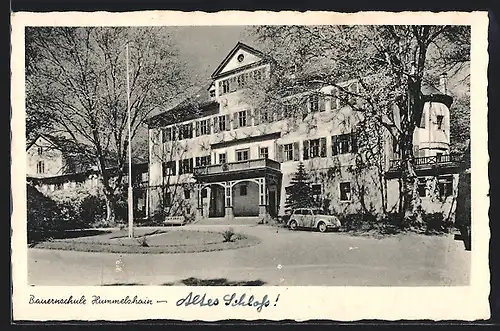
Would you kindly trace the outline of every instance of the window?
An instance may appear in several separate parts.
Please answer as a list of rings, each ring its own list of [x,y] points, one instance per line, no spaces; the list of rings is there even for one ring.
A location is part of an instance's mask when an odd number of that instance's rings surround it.
[[[219,86],[222,87],[220,94],[222,95],[223,94],[229,93],[230,89],[229,88],[229,81],[227,80],[225,80],[221,82]]]
[[[439,193],[440,197],[445,198],[452,195],[453,193],[453,176],[443,176],[438,178],[438,185]]]
[[[218,155],[219,159],[219,164],[223,164],[227,162],[227,158],[226,153],[222,153]]]
[[[179,174],[185,174],[192,173],[193,171],[193,159],[191,158],[189,159],[187,159],[181,160],[179,170]]]
[[[172,129],[171,127],[167,127],[162,129],[162,141],[165,142],[173,140],[172,133]]]
[[[286,161],[290,161],[294,159],[294,153],[293,144],[286,144],[283,146],[284,160]]]
[[[266,123],[270,122],[270,119],[269,112],[265,110],[260,110],[259,112],[258,110],[255,120],[255,125],[257,125],[260,123]]]
[[[349,135],[342,135],[340,136],[339,136],[337,141],[338,145],[338,150],[340,155],[341,154],[348,153],[350,150],[350,139]]]
[[[55,185],[55,190],[62,190],[64,188],[64,184],[62,183],[58,183],[56,184]]]
[[[206,166],[211,164],[211,156],[209,155],[205,156],[197,157],[195,159],[195,166],[197,167],[202,166]]]
[[[207,188],[203,188],[201,192],[201,196],[202,198],[206,198],[208,194],[207,195],[207,191],[208,193]]]
[[[229,122],[229,115],[222,115],[213,118],[214,123],[213,128],[214,126],[214,132],[219,132],[226,131],[230,129]]]
[[[186,199],[190,199],[190,195],[191,197],[190,193],[191,193],[189,189],[184,189],[184,198]]]
[[[176,175],[176,161],[170,161],[163,163],[163,177],[173,176]]]
[[[299,151],[299,142],[295,142],[293,143],[281,145],[278,145],[278,150],[276,154],[278,159],[278,162],[295,161],[299,161],[300,156]]]
[[[310,112],[318,112],[320,107],[319,106],[319,96],[317,95],[311,95],[309,98],[309,108]]]
[[[210,130],[209,121],[207,118],[206,120],[202,120],[196,123],[197,135],[197,136],[206,135],[210,134]]]
[[[242,88],[243,87],[246,85],[246,74],[240,74],[242,75],[238,75],[237,78],[238,87]]]
[[[229,92],[233,92],[237,90],[237,82],[236,77],[232,77],[228,79],[229,83]]]
[[[246,149],[242,150],[237,150],[236,153],[236,157],[237,161],[244,161],[249,159],[249,149]]]
[[[239,195],[242,196],[246,196],[247,194],[247,185],[243,184],[242,183],[239,187]]]
[[[440,130],[444,130],[443,125],[444,116],[442,115],[438,115],[436,116],[437,124],[437,129]]]
[[[320,196],[322,193],[322,185],[320,184],[313,184],[311,187],[312,191],[312,195],[315,196]]]
[[[245,111],[242,111],[238,112],[238,125],[239,127],[243,127],[247,126],[247,112]]]
[[[426,197],[426,179],[424,178],[418,178],[418,188],[417,186],[418,192],[420,197]]]
[[[399,152],[399,143],[397,139],[393,137],[392,140],[392,152],[397,155]]]
[[[37,150],[38,155],[41,156],[43,152],[43,148],[42,147],[38,147]]]
[[[269,156],[268,147],[261,147],[259,150],[259,158],[262,158],[267,159]]]
[[[192,123],[188,123],[181,126],[180,137],[178,138],[183,139],[188,139],[193,138],[193,127]]]
[[[350,182],[344,182],[340,183],[340,200],[343,201],[350,201],[351,199],[351,189]]]
[[[357,152],[357,140],[356,133],[351,133],[349,134],[344,134],[336,136],[332,136],[332,154],[335,155],[349,153],[353,153]]]
[[[44,169],[44,161],[38,161],[37,166],[37,173],[39,174],[43,174],[45,172]]]
[[[225,116],[219,116],[218,119],[219,119],[218,124],[219,131],[224,131],[229,129],[229,127],[230,126],[226,125],[227,119],[227,115]]]
[[[215,91],[216,90],[210,90],[209,93],[210,97],[212,98],[216,96]]]
[[[326,157],[326,138],[320,138],[316,139],[304,141],[303,146],[303,159],[306,160],[310,158],[321,157]]]

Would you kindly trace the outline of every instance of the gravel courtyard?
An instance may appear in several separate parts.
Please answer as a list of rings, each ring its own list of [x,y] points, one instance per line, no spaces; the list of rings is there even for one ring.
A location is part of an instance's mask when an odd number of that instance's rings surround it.
[[[133,254],[99,253],[51,250],[33,248],[28,250],[28,280],[30,285],[117,285],[121,284],[154,285],[231,285],[332,286],[427,286],[468,285],[470,274],[470,252],[464,250],[462,242],[454,240],[453,235],[432,236],[404,234],[381,238],[359,237],[343,233],[322,233],[303,231],[293,231],[264,226],[234,226],[235,232],[255,236],[261,240],[260,244],[249,247],[214,252],[167,254]],[[217,231],[223,231],[228,227],[204,226],[189,226],[190,229]]]

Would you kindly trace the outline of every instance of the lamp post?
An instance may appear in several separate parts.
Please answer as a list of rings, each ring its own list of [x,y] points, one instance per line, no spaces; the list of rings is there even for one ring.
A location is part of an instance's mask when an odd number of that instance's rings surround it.
[[[127,41],[126,48],[126,67],[127,89],[127,98],[128,132],[128,200],[128,235],[129,239],[134,237],[133,221],[133,199],[132,178],[132,174],[131,141],[131,119],[130,102],[129,67],[129,46]]]

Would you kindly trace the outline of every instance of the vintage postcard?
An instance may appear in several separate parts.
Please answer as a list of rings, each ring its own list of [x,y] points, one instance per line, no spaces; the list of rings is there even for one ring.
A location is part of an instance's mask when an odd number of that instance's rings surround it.
[[[193,321],[248,320],[314,320],[355,321],[365,319],[394,320],[480,320],[490,318],[488,253],[489,241],[487,153],[487,12],[360,12],[351,14],[327,12],[190,12],[152,11],[127,13],[36,13],[20,12],[12,14],[12,250],[13,316],[16,321],[98,320],[121,321],[160,319]]]

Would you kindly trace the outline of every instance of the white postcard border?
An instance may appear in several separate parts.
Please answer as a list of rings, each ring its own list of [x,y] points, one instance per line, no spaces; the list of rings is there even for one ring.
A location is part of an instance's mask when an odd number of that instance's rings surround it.
[[[11,221],[12,233],[12,253],[13,315],[15,320],[106,320],[123,321],[143,319],[165,319],[214,321],[228,319],[262,319],[275,320],[290,319],[300,321],[312,319],[324,319],[346,321],[365,319],[398,320],[428,319],[433,320],[472,320],[489,318],[489,269],[488,262],[489,240],[488,196],[487,103],[487,36],[488,20],[486,12],[459,13],[404,12],[400,13],[377,12],[341,13],[313,12],[222,12],[216,13],[151,11],[147,12],[113,13],[100,12],[88,13],[14,13],[11,18],[12,28],[11,68],[12,80],[12,163],[11,167],[13,212]],[[472,25],[471,73],[472,201],[472,220],[471,285],[466,287],[257,287],[190,287],[148,286],[88,287],[28,286],[26,223],[25,145],[24,84],[24,26],[77,26],[96,25],[97,21],[101,26],[160,25],[214,25],[295,24],[461,24]],[[29,294],[37,296],[64,297],[85,295],[90,301],[93,294],[111,298],[137,295],[155,300],[168,300],[167,304],[106,306],[86,305],[29,305]],[[176,307],[175,302],[191,291],[213,298],[236,292],[255,296],[258,300],[267,294],[271,304],[259,312],[253,307],[227,307],[222,304],[212,307]],[[274,302],[279,293],[279,302]]]

